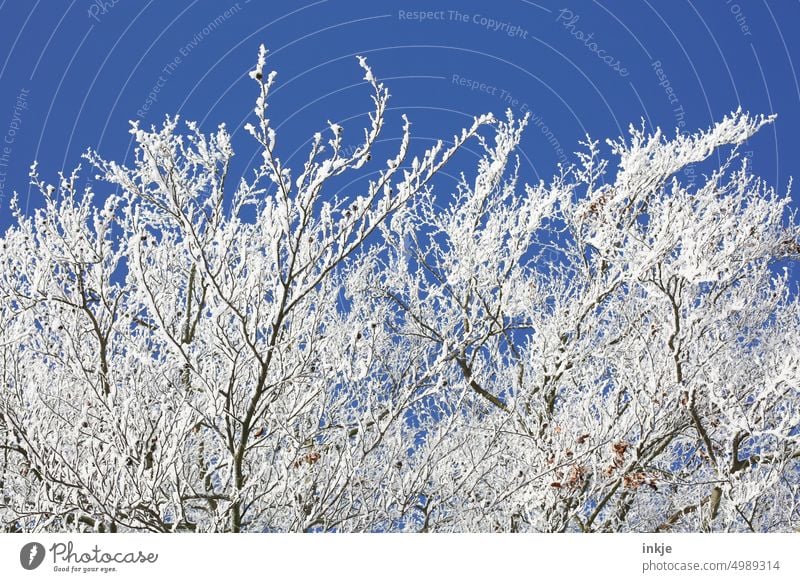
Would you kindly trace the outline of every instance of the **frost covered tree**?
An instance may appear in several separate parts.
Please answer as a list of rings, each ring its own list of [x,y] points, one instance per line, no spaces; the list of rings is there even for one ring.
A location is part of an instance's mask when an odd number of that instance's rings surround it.
[[[266,109],[275,73],[265,74],[264,48],[251,75],[259,90],[253,123],[245,126],[262,151],[257,166],[237,183],[230,183],[231,137],[223,125],[211,135],[171,117],[159,128],[131,127],[138,147],[131,168],[87,153],[98,176],[118,190],[100,203],[74,172],[49,185],[33,166],[31,177],[45,204],[29,217],[14,205],[15,224],[0,238],[0,520],[5,531],[785,531],[800,527],[800,305],[783,266],[800,258],[800,231],[789,199],[752,176],[737,147],[772,119],[735,112],[705,132],[671,137],[632,128],[628,138],[609,143],[618,167],[612,172],[596,141],[587,140],[576,159],[549,183],[522,185],[515,153],[527,120],[482,116],[461,133],[414,158],[406,120],[397,154],[383,164],[369,160],[384,123],[388,93],[361,58],[374,107],[360,143],[348,147],[340,124],[313,137],[306,162],[293,170],[282,164]],[[480,159],[451,192],[434,190],[436,174],[469,141],[481,149]],[[366,169],[374,171],[356,194],[332,195],[337,176]],[[686,166],[708,163],[715,152],[726,161],[697,184],[680,183]]]

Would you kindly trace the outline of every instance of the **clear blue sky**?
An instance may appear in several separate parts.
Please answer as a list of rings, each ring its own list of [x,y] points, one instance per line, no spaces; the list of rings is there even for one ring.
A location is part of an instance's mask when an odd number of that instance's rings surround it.
[[[0,0],[0,173],[0,230],[8,225],[8,201],[14,189],[20,192],[23,207],[33,208],[39,201],[28,193],[27,172],[31,161],[39,159],[42,176],[54,181],[58,169],[72,169],[87,146],[97,147],[105,157],[120,160],[130,157],[129,118],[158,124],[166,113],[178,112],[209,130],[224,120],[234,133],[239,169],[246,165],[256,147],[240,128],[251,112],[255,86],[247,76],[262,41],[271,51],[267,68],[280,71],[270,111],[278,127],[282,158],[300,160],[298,147],[329,118],[357,129],[371,103],[354,55],[365,54],[379,77],[387,82],[393,96],[385,137],[397,138],[400,112],[408,112],[420,149],[428,138],[449,137],[477,113],[530,110],[535,118],[523,141],[523,162],[528,176],[548,178],[560,157],[569,159],[585,132],[596,138],[614,137],[638,120],[672,130],[681,122],[687,130],[704,127],[739,105],[753,112],[779,113],[778,123],[750,141],[755,170],[781,189],[792,175],[799,178],[800,126],[800,41],[795,29],[800,20],[800,3],[795,1],[573,0],[562,2],[517,0],[404,2],[211,0]],[[155,102],[147,96],[158,87]]]

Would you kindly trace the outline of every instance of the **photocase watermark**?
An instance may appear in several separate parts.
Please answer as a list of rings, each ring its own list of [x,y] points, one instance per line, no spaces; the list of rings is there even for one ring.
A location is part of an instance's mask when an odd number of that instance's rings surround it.
[[[580,15],[575,14],[571,9],[563,8],[558,13],[556,17],[556,22],[561,24],[574,38],[583,43],[588,50],[593,53],[604,63],[622,77],[627,77],[629,72],[619,59],[610,54],[600,46],[594,36],[594,32],[587,33],[577,28],[576,25],[580,19]]]
[[[659,85],[664,90],[666,98],[671,106],[676,128],[681,131],[686,128],[686,112],[660,60],[654,60],[651,64],[651,68],[656,76]],[[697,178],[695,169],[693,163],[684,168],[683,173],[687,180],[687,186],[693,185]]]
[[[553,131],[549,127],[543,118],[538,113],[533,113],[530,118],[530,123],[537,127],[553,149],[558,158],[558,163],[563,163],[568,159],[565,151],[559,140],[556,137]]]
[[[147,552],[142,550],[128,551],[108,551],[102,548],[97,544],[87,550],[76,549],[72,541],[65,543],[60,542],[54,543],[47,551],[41,543],[35,542],[26,543],[21,549],[19,557],[21,567],[27,570],[34,570],[42,565],[49,553],[53,572],[72,573],[108,573],[118,571],[118,565],[140,565],[155,564],[159,557],[159,553]]]
[[[118,4],[123,0],[92,0],[92,1],[87,11],[88,17],[99,23],[102,17],[106,15]]]
[[[146,98],[140,108],[136,112],[138,118],[144,119],[151,108],[158,102],[159,94],[183,62],[183,59],[187,57],[196,49],[221,26],[243,9],[243,4],[248,4],[250,0],[243,2],[237,2],[221,13],[213,20],[209,22],[201,29],[187,42],[178,49],[178,53],[162,67],[159,77],[150,89]]]
[[[562,145],[542,116],[531,111],[528,103],[518,98],[509,90],[490,83],[466,77],[460,74],[455,73],[450,76],[452,84],[465,88],[473,92],[484,93],[500,100],[505,106],[522,114],[530,114],[529,122],[538,129],[553,149],[558,158],[558,163],[564,163],[567,159],[567,155]]]
[[[752,32],[749,25],[745,14],[740,4],[737,3],[732,0],[726,0],[726,4],[729,8],[730,13],[732,14],[743,36],[752,36]]]
[[[449,11],[445,10],[427,11],[418,11],[398,10],[398,20],[423,22],[424,21],[436,21],[449,20],[446,15]]]
[[[458,86],[463,87],[473,92],[480,92],[497,98],[507,106],[522,113],[526,113],[529,109],[528,104],[515,96],[508,90],[493,84],[469,78],[459,74],[455,73],[451,75],[451,83]]]
[[[659,86],[663,88],[668,100],[671,105],[679,105],[679,100],[669,78],[663,68],[660,60],[656,60],[651,63],[652,69],[656,75],[659,82]],[[682,129],[685,125],[683,118],[681,118],[679,127]],[[684,108],[680,107],[680,111],[682,112]]]
[[[21,88],[17,96],[12,110],[10,122],[0,144],[0,208],[5,197],[6,181],[8,177],[6,168],[10,165],[14,145],[16,141],[18,133],[22,126],[23,113],[29,109],[29,89]]]
[[[179,50],[180,56],[185,58],[224,23],[242,10],[242,6],[240,2],[236,3],[220,14],[212,21],[209,22],[200,30],[182,47]],[[244,3],[249,3],[249,0]]]
[[[494,84],[464,76],[458,73],[453,73],[450,77],[450,82],[454,85],[494,97],[502,102],[505,107],[515,110],[522,114],[530,114],[529,123],[540,131],[558,157],[558,162],[562,164],[567,161],[567,153],[558,138],[542,116],[532,111],[528,103],[520,99],[510,91]]]
[[[434,21],[447,21],[475,25],[495,33],[499,32],[511,38],[519,38],[527,40],[529,35],[528,30],[510,21],[500,20],[478,13],[467,13],[454,10],[418,11],[398,10],[398,20],[415,22]]]
[[[46,554],[44,546],[42,544],[35,542],[30,542],[23,546],[20,552],[20,565],[26,570],[33,570],[39,567],[42,563]]]

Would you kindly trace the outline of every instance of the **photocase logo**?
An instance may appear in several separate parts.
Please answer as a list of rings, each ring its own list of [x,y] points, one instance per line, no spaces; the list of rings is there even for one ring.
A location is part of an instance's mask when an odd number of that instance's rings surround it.
[[[23,568],[27,570],[33,570],[40,566],[45,557],[45,549],[42,544],[35,542],[30,542],[23,546],[20,553],[20,562]]]

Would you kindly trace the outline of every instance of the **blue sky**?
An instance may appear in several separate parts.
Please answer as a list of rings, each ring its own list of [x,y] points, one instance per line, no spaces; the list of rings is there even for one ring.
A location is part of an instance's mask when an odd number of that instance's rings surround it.
[[[482,112],[530,111],[533,117],[522,143],[523,170],[530,179],[551,177],[559,160],[569,160],[586,132],[600,139],[618,136],[633,121],[667,129],[705,127],[739,105],[755,113],[779,113],[778,122],[751,140],[754,169],[781,190],[791,175],[800,176],[797,160],[800,149],[800,92],[796,68],[800,68],[800,41],[792,28],[800,19],[800,3],[795,1],[573,0],[562,2],[515,0],[440,2],[322,0],[318,1],[199,0],[178,2],[163,0],[0,0],[0,173],[0,231],[9,224],[8,200],[18,190],[23,208],[33,209],[39,202],[27,186],[28,166],[38,158],[43,177],[54,181],[57,170],[75,167],[86,147],[96,147],[106,158],[124,160],[132,154],[127,120],[139,119],[146,125],[159,123],[167,113],[178,113],[210,130],[224,120],[233,133],[239,172],[253,156],[256,146],[240,127],[249,119],[256,88],[248,76],[261,42],[270,49],[267,68],[280,72],[269,110],[279,134],[280,156],[300,163],[308,136],[325,127],[325,120],[343,121],[356,141],[371,104],[355,55],[363,54],[393,94],[385,134],[387,148],[399,135],[400,113],[407,112],[420,150],[437,137],[448,137]]]

